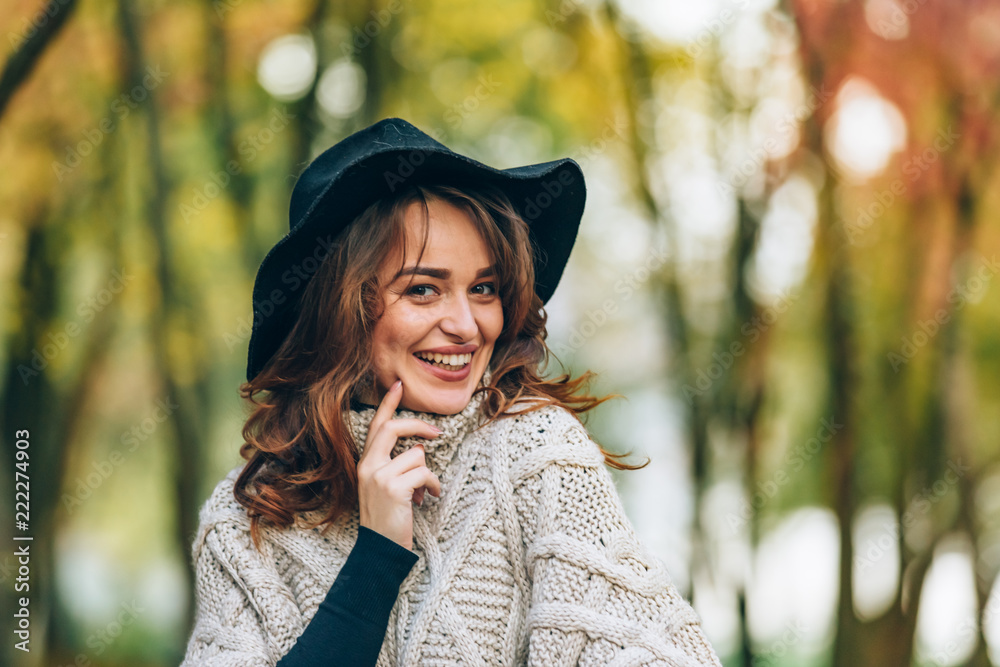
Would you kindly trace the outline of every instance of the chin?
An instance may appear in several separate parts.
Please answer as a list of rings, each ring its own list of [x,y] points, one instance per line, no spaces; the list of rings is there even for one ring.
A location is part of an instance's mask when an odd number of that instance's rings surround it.
[[[403,377],[404,390],[400,405],[405,408],[414,411],[448,415],[457,414],[467,407],[484,373],[474,371],[462,382],[446,382],[433,378],[420,377],[421,373],[410,379]]]
[[[407,400],[406,391],[401,402],[402,407],[414,411],[450,415],[459,413],[468,405],[472,394],[472,390],[437,390],[426,388],[420,392],[421,398],[415,401]]]

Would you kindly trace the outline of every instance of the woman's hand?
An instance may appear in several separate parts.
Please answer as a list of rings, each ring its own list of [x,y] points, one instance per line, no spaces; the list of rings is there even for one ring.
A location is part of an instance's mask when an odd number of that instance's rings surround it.
[[[401,379],[396,381],[383,398],[371,422],[364,451],[358,463],[360,525],[379,533],[408,549],[412,549],[413,519],[411,502],[422,503],[425,487],[433,496],[440,497],[441,487],[438,477],[426,467],[423,446],[417,445],[392,459],[390,454],[398,438],[410,436],[429,438],[437,437],[440,433],[435,427],[419,419],[393,419],[392,416],[401,399],[402,393]]]

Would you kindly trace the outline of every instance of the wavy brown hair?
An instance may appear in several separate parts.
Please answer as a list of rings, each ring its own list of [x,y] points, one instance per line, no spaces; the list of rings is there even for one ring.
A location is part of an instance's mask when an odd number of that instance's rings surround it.
[[[475,223],[497,269],[497,286],[505,319],[490,362],[492,381],[475,392],[486,392],[482,407],[488,423],[500,417],[515,401],[529,396],[544,399],[521,412],[530,412],[555,403],[578,416],[619,394],[596,397],[586,392],[593,375],[589,370],[574,380],[568,373],[547,381],[539,373],[554,356],[545,344],[547,315],[534,288],[534,252],[528,226],[501,191],[493,186],[457,187],[430,184],[410,186],[371,205],[342,232],[305,288],[295,323],[287,337],[259,375],[240,386],[240,395],[250,403],[250,414],[242,430],[241,455],[248,461],[235,483],[234,497],[249,513],[253,542],[259,547],[261,520],[281,528],[291,525],[298,513],[324,509],[323,517],[308,526],[328,525],[358,505],[357,448],[345,417],[352,398],[367,388],[371,396],[378,396],[372,364],[371,334],[383,308],[378,270],[396,247],[406,256],[405,214],[411,203],[421,205],[427,221],[427,200],[441,199],[465,211]],[[608,465],[621,470],[634,470],[649,464],[629,465],[619,460],[629,454],[612,454],[600,448]],[[425,224],[421,255],[427,244],[427,228]]]

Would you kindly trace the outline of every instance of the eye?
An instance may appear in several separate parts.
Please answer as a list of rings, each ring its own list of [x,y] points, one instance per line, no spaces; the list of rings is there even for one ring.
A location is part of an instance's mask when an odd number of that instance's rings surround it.
[[[478,290],[482,287],[485,291],[476,292],[485,295],[496,295],[496,287],[494,283],[481,283],[473,288],[474,291]]]
[[[414,285],[407,290],[407,294],[415,297],[419,299],[424,298],[428,298],[434,294],[430,293],[435,289],[432,285],[424,284],[420,285]]]

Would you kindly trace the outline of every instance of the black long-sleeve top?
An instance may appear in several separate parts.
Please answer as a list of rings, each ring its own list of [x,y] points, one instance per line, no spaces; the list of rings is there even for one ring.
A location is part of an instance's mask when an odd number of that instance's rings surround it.
[[[377,532],[360,525],[356,543],[323,602],[291,650],[277,663],[277,667],[313,667],[318,665],[375,666],[383,642],[391,610],[397,598],[400,586],[418,559],[418,555]]]

